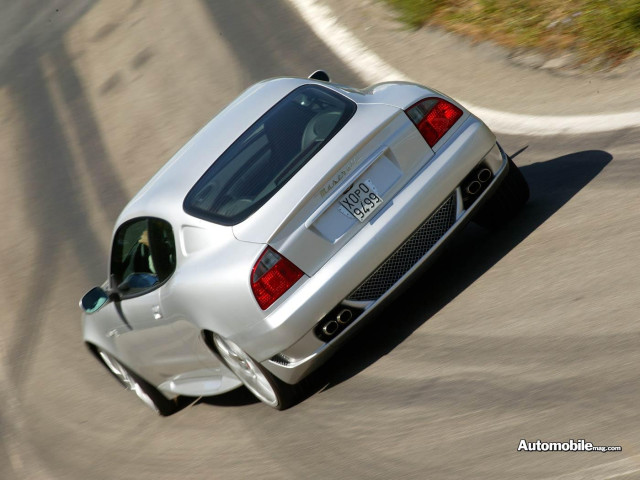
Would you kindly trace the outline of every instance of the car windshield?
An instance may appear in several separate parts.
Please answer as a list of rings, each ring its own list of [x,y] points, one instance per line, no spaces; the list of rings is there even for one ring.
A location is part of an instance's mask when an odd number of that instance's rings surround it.
[[[225,225],[234,225],[244,220],[259,208],[273,195],[329,141],[352,117],[356,109],[354,102],[324,87],[313,85],[306,85],[298,88],[282,99],[247,130],[219,157],[185,197],[184,210],[191,215]]]

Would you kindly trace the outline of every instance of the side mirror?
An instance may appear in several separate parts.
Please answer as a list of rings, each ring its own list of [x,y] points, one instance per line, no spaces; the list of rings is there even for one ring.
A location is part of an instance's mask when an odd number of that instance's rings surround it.
[[[109,297],[107,293],[103,289],[99,287],[94,287],[83,296],[79,303],[80,307],[87,313],[92,313],[100,309],[107,301]]]
[[[307,78],[312,79],[313,79],[326,82],[330,82],[330,78],[328,74],[328,73],[323,70],[316,70]]]

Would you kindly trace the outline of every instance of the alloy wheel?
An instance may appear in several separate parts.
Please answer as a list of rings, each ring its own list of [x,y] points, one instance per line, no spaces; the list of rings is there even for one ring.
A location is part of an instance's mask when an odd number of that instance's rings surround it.
[[[120,362],[109,354],[101,350],[97,350],[100,356],[109,369],[120,381],[127,389],[134,392],[142,402],[154,411],[159,414],[159,410],[152,399],[147,394],[136,380]]]
[[[232,371],[257,398],[271,407],[276,407],[279,403],[278,397],[270,381],[252,358],[233,342],[214,334],[213,338],[218,351]]]

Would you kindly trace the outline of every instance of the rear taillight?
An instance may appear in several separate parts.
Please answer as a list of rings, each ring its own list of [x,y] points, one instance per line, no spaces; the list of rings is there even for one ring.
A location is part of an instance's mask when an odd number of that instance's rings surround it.
[[[272,304],[303,276],[303,272],[291,262],[268,246],[253,268],[251,278],[251,284],[252,290],[257,301],[261,308],[265,310]]]
[[[431,148],[440,140],[462,115],[462,110],[450,103],[440,98],[426,98],[415,104],[405,111],[409,117],[416,126]]]

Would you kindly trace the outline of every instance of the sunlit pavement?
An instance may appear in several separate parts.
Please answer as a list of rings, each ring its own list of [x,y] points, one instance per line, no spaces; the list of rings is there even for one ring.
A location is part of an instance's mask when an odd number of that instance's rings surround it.
[[[328,387],[289,411],[279,413],[255,402],[244,392],[194,405],[167,419],[156,418],[132,395],[127,394],[82,347],[78,299],[87,289],[104,281],[110,232],[119,210],[158,168],[212,116],[251,83],[276,74],[304,76],[322,66],[338,81],[362,87],[363,83],[312,34],[287,2],[160,2],[102,1],[12,3],[0,21],[0,123],[2,226],[0,297],[4,309],[1,351],[0,478],[58,479],[341,478],[519,478],[632,476],[640,466],[638,347],[639,343],[640,227],[640,174],[637,129],[572,137],[500,136],[504,147],[512,154],[527,146],[515,159],[532,187],[531,202],[509,227],[493,233],[471,225],[425,277],[395,302],[318,375],[318,383]],[[622,445],[622,453],[593,454],[516,452],[520,440],[562,441],[583,438],[597,445]],[[559,112],[575,113],[585,97],[555,99],[540,79],[536,83],[540,93],[498,107],[539,113],[539,98],[556,105]],[[485,88],[488,101],[506,88],[480,75],[468,80],[471,92]],[[435,87],[458,96],[465,76],[442,76]],[[417,69],[406,73],[419,81],[434,83]]]

